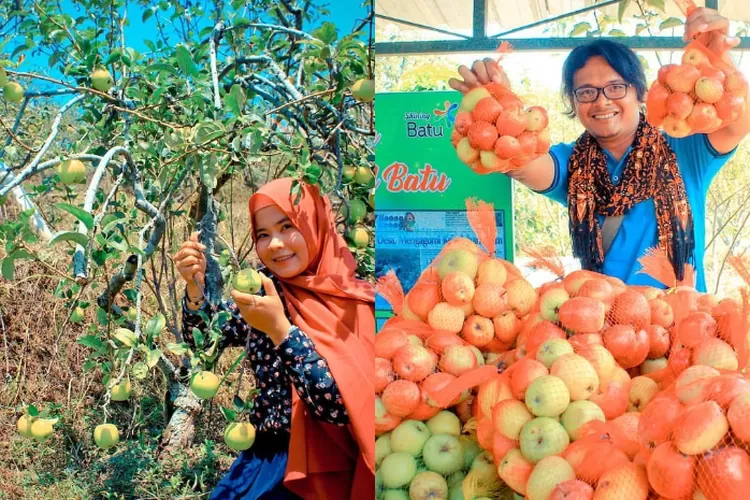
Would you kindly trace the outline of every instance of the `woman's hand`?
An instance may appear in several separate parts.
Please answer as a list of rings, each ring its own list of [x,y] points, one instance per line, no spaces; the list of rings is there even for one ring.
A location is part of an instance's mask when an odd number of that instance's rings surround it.
[[[502,67],[500,67],[495,59],[489,57],[482,60],[478,60],[474,62],[471,69],[464,65],[462,65],[457,69],[463,80],[452,78],[448,81],[450,87],[464,94],[468,93],[472,89],[486,84],[492,82],[501,84],[510,89],[510,82]]]
[[[729,50],[737,46],[740,42],[739,37],[729,37],[729,20],[721,15],[718,11],[707,8],[696,8],[688,17],[686,21],[684,37],[685,41],[696,39],[717,55],[721,57]]]
[[[231,294],[244,320],[252,327],[263,332],[278,346],[287,338],[291,325],[284,312],[284,306],[272,280],[261,274],[263,285],[266,295],[260,296],[240,292],[234,289]]]
[[[183,279],[190,285],[194,285],[195,280],[201,285],[205,283],[206,262],[204,254],[205,246],[198,242],[198,232],[194,232],[188,241],[184,242],[174,256],[173,259],[178,270]]]

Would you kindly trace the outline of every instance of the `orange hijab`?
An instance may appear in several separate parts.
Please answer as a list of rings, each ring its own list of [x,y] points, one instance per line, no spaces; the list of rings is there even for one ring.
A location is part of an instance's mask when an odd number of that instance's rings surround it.
[[[289,490],[306,499],[345,500],[356,498],[371,498],[374,493],[375,454],[374,449],[374,286],[355,277],[356,263],[343,238],[336,230],[330,201],[314,186],[302,184],[302,197],[296,206],[291,195],[292,179],[282,178],[266,184],[251,197],[249,207],[251,216],[262,208],[275,204],[283,211],[302,234],[307,245],[311,261],[306,271],[292,278],[279,278],[291,321],[311,338],[318,352],[327,362],[341,394],[351,422],[343,427],[313,419],[312,414],[293,389],[291,432],[288,463],[284,483]]]

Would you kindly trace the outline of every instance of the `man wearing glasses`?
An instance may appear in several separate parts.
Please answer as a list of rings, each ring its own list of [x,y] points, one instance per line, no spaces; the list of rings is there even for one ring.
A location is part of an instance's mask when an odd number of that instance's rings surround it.
[[[732,155],[737,145],[750,130],[750,113],[746,112],[737,122],[713,133],[676,138],[664,134],[646,122],[644,107],[647,85],[642,65],[634,52],[623,45],[602,38],[572,50],[563,67],[563,94],[569,105],[569,116],[577,118],[586,130],[574,143],[554,145],[549,152],[509,175],[530,188],[567,206],[574,255],[580,259],[583,268],[617,277],[630,284],[664,287],[647,275],[638,273],[641,267],[637,260],[650,248],[658,247],[666,252],[679,279],[683,279],[685,264],[691,263],[697,271],[695,283],[699,291],[706,292],[703,261],[705,244],[705,201],[711,180]],[[685,39],[697,38],[726,63],[736,68],[728,53],[740,40],[728,36],[729,21],[714,10],[699,7],[688,17],[685,28]],[[458,70],[464,80],[451,79],[450,86],[464,94],[475,87],[492,81],[510,86],[507,77],[492,58],[474,62],[472,69],[462,66]]]

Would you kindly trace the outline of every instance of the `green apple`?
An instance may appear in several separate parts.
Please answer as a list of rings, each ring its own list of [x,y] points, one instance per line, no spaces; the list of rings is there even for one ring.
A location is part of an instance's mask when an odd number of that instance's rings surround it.
[[[56,418],[54,419],[38,418],[33,421],[30,430],[31,436],[37,440],[35,441],[41,442],[46,441],[54,432],[53,426],[59,420]]]
[[[360,166],[356,168],[355,173],[353,177],[354,182],[361,185],[372,186],[375,180],[374,175],[371,169],[365,166]]]
[[[22,100],[24,95],[24,91],[23,87],[19,84],[15,82],[6,83],[3,87],[3,93],[5,100],[11,103],[18,103]]]
[[[351,88],[352,94],[355,99],[360,102],[372,102],[375,95],[375,91],[374,80],[368,79],[360,79],[353,84]]]
[[[236,274],[233,280],[233,287],[240,292],[252,294],[257,294],[260,290],[262,286],[262,282],[261,275],[254,269],[250,268],[246,268]]]
[[[401,488],[407,486],[412,480],[417,472],[417,465],[415,457],[408,453],[401,452],[388,455],[381,464],[380,470],[384,488]]]
[[[433,472],[428,471],[418,473],[413,479],[409,487],[409,500],[421,500],[444,499],[448,498],[449,490],[448,485],[445,479],[440,474]]]
[[[416,457],[420,455],[424,445],[429,438],[431,434],[427,426],[424,422],[416,420],[403,420],[391,433],[390,445],[394,452],[405,452],[410,453]]]
[[[599,387],[599,378],[596,371],[591,363],[585,358],[576,354],[565,354],[554,361],[550,369],[550,375],[556,376],[563,380],[569,391],[571,400],[574,401],[587,399],[592,395],[596,393]]]
[[[552,455],[556,455],[561,453],[566,449],[570,442],[569,436],[565,429],[557,420],[547,417],[538,417],[524,425],[519,438],[520,449],[526,459],[533,463],[537,463],[543,458]]]
[[[427,426],[431,435],[440,434],[449,434],[457,436],[461,435],[462,426],[460,420],[456,414],[450,411],[444,410],[434,416],[427,421]]]
[[[31,428],[36,418],[24,413],[17,422],[17,429],[19,433],[25,437],[32,437]]]
[[[575,473],[572,467],[564,458],[557,456],[548,456],[540,461],[534,468],[529,478],[526,488],[526,495],[529,500],[548,500],[553,491],[557,485],[564,482],[575,478]]]
[[[135,322],[137,318],[138,312],[136,308],[134,307],[130,307],[125,313],[125,315],[130,321]]]
[[[191,380],[190,387],[193,393],[200,399],[210,399],[217,394],[220,383],[220,378],[210,371],[202,371],[195,374]]]
[[[125,378],[111,388],[111,401],[125,401],[129,399],[131,392],[131,383],[129,379]]]
[[[488,90],[483,87],[478,87],[471,90],[463,96],[461,102],[457,111],[462,113],[463,111],[471,113],[478,102],[482,99],[491,95]]]
[[[442,281],[449,273],[456,271],[462,271],[474,279],[476,276],[479,264],[477,255],[473,252],[466,249],[456,248],[445,253],[438,264],[437,268],[439,277]]]
[[[349,209],[347,215],[347,221],[350,223],[358,223],[363,221],[367,213],[367,209],[365,204],[362,200],[358,199],[352,199],[348,201],[349,205]],[[346,207],[343,208],[346,210]]]
[[[533,380],[526,390],[525,397],[525,401],[528,408],[535,416],[542,417],[556,417],[563,413],[570,402],[570,394],[568,389],[564,382],[561,378],[550,375],[543,375]]]
[[[398,489],[391,489],[383,491],[382,497],[377,497],[383,500],[409,500],[409,495],[406,490]]]
[[[85,183],[86,177],[86,172],[85,165],[80,160],[72,159],[59,163],[56,168],[56,171],[62,183],[68,185]]]
[[[559,307],[570,298],[569,295],[564,288],[560,287],[547,290],[540,298],[540,313],[544,319],[556,323],[559,321]]]
[[[487,451],[477,456],[472,463],[470,469],[470,473],[477,479],[480,484],[492,484],[496,482],[498,478],[497,469],[493,462],[493,458]]]
[[[112,424],[101,424],[96,426],[93,434],[94,440],[98,447],[104,450],[116,445],[119,441],[119,432],[116,426]]]
[[[85,312],[84,309],[79,306],[76,306],[71,314],[70,318],[70,322],[73,323],[79,323],[83,320],[85,316]]]
[[[357,169],[358,168],[353,165],[345,165],[342,170],[342,178],[346,181],[352,181],[357,170]]]
[[[365,248],[369,245],[370,241],[370,236],[368,231],[364,227],[360,226],[356,226],[349,231],[348,236],[351,241],[355,243],[356,247],[361,249]]]
[[[108,70],[104,69],[96,69],[90,76],[93,88],[101,92],[108,92],[113,84],[113,80]]]
[[[467,436],[463,435],[459,437],[459,439],[463,447],[464,459],[464,465],[463,469],[468,470],[476,456],[480,454],[482,450],[476,440],[472,439]],[[449,485],[451,482],[449,480]]]
[[[224,440],[228,447],[236,451],[243,451],[249,449],[254,444],[256,433],[255,428],[251,423],[245,422],[231,422],[226,428],[224,434]]]
[[[382,461],[386,456],[390,455],[393,451],[391,444],[391,435],[389,432],[378,437],[375,442],[375,446],[376,466],[379,467]]]
[[[540,346],[537,352],[536,359],[549,369],[557,359],[566,354],[573,354],[574,352],[572,345],[566,339],[553,338],[546,341]]]
[[[587,423],[596,420],[606,423],[606,419],[603,411],[595,402],[584,400],[571,402],[567,409],[563,413],[561,417],[561,424],[566,430],[572,441],[576,441],[584,436],[583,429]]]
[[[631,381],[629,395],[629,401],[628,412],[642,412],[645,407],[659,391],[659,385],[652,379],[645,376],[636,376]]]
[[[457,436],[446,434],[438,434],[430,437],[425,444],[422,452],[423,456],[423,460],[428,469],[439,474],[448,475],[460,470],[463,466],[464,461],[463,448]]]

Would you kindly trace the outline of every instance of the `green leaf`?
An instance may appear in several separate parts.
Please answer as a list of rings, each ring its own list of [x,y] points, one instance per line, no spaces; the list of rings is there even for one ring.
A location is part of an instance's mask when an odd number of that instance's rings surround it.
[[[133,365],[132,372],[133,377],[138,380],[144,380],[148,375],[149,368],[144,362],[138,362]]]
[[[77,343],[95,350],[100,350],[103,346],[101,339],[94,335],[85,335],[77,339]]]
[[[199,328],[193,327],[192,332],[193,338],[196,346],[199,350],[203,345],[204,341],[204,336],[202,332]]]
[[[640,24],[636,26],[635,32],[636,36],[640,35],[641,32],[647,29],[648,29],[648,25],[644,24]]]
[[[684,24],[682,20],[678,18],[674,17],[670,17],[661,23],[660,24],[658,29],[663,30],[675,27],[681,26]]]
[[[167,72],[172,74],[176,76],[179,75],[175,68],[171,65],[164,63],[156,63],[147,67],[142,71],[147,72],[155,72],[153,71],[162,72]]]
[[[166,324],[166,320],[162,314],[158,314],[158,315],[151,317],[146,324],[145,329],[147,335],[151,337],[156,337],[160,335]]]
[[[186,74],[190,76],[197,76],[198,72],[197,68],[187,47],[183,45],[178,45],[176,49],[175,54],[177,61],[178,65],[182,71]]]
[[[663,12],[665,11],[665,0],[647,0],[646,2],[647,4],[660,10]]]
[[[328,45],[332,44],[338,38],[336,26],[334,23],[326,21],[322,25],[321,27],[314,30],[311,34],[325,44]]]
[[[232,409],[221,407],[220,410],[227,421],[228,423],[232,423],[235,422],[237,417],[238,413]]]
[[[610,36],[623,37],[627,36],[627,34],[626,33],[619,29],[612,29],[609,33]]]
[[[142,16],[142,22],[144,22],[144,23],[150,18],[153,16],[153,10],[150,8],[146,8]]]
[[[187,353],[190,347],[185,343],[168,343],[166,347],[169,351],[178,356],[181,356]]]
[[[235,410],[239,412],[243,411],[245,407],[245,401],[241,399],[238,395],[233,398],[233,405]]]
[[[58,233],[50,242],[49,245],[51,246],[62,241],[71,241],[85,248],[88,242],[88,237],[85,235],[76,231],[69,231],[67,232]]]
[[[66,211],[74,216],[86,226],[88,230],[92,230],[93,228],[94,219],[92,215],[81,208],[70,204],[61,202],[54,205],[58,209]]]
[[[625,11],[631,2],[631,0],[620,0],[620,2],[618,8],[618,20],[621,24],[622,23]]]
[[[231,88],[229,94],[225,98],[226,103],[229,111],[238,116],[241,115],[246,101],[245,93],[240,85],[234,84]]]
[[[592,27],[590,23],[586,22],[581,22],[576,24],[575,24],[569,36],[574,36],[582,34],[588,32]]]
[[[31,404],[32,405],[29,405],[27,412],[30,416],[35,417],[39,416],[39,412],[35,405]]]
[[[15,268],[14,259],[10,257],[7,257],[2,260],[2,273],[3,277],[9,281],[12,281],[14,278],[14,274]]]
[[[148,352],[146,363],[149,368],[153,368],[158,362],[162,354],[161,350],[157,349],[155,349]]]

